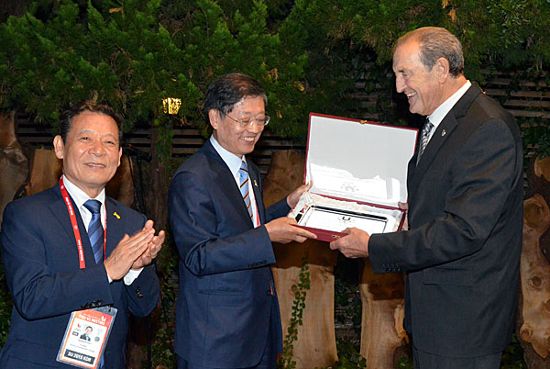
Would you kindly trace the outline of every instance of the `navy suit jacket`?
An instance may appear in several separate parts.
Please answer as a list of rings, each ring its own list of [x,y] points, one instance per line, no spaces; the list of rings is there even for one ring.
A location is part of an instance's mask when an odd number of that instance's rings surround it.
[[[408,172],[409,231],[373,235],[369,242],[370,259],[376,272],[406,271],[406,328],[412,335],[413,344],[422,351],[450,357],[476,357],[501,352],[509,342],[514,328],[519,281],[519,269],[522,240],[523,208],[523,191],[522,146],[519,130],[512,116],[496,102],[483,94],[478,86],[472,86],[439,124],[416,167],[416,154],[410,160]]]
[[[270,266],[275,260],[271,242],[264,225],[254,228],[235,180],[228,167],[208,140],[201,149],[184,163],[176,172],[171,185],[169,196],[170,222],[174,239],[180,256],[179,265],[180,288],[177,303],[175,352],[190,363],[206,367],[227,368],[251,367],[259,363],[267,343],[276,351],[281,351],[281,331],[279,309]],[[248,166],[251,186],[253,190],[262,224],[274,218],[286,215],[290,209],[284,200],[265,210],[262,200],[261,181],[257,167],[249,162]]]
[[[67,209],[61,196],[59,185],[41,193],[12,202],[5,208],[1,238],[6,279],[14,301],[9,337],[1,352],[0,369],[75,368],[56,362],[56,357],[72,311],[99,306],[111,305],[118,309],[116,317],[104,355],[105,366],[110,369],[125,369],[125,351],[129,312],[140,317],[150,313],[158,303],[160,293],[159,282],[153,266],[147,266],[130,286],[126,286],[122,280],[109,283],[103,264],[95,264],[89,240],[78,211],[76,215],[82,239],[87,268],[80,270],[76,243]],[[121,204],[110,198],[106,198],[107,220],[107,256],[111,253],[125,233],[131,235],[142,228],[146,219],[143,215]]]

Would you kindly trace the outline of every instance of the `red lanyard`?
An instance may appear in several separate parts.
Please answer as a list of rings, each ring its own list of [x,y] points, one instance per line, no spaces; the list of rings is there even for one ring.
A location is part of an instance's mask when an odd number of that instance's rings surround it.
[[[75,212],[70,197],[64,184],[62,176],[59,181],[60,188],[62,196],[68,211],[73,231],[77,246],[80,269],[85,269],[86,265],[84,256],[84,252],[82,244],[82,240],[77,222]],[[106,224],[104,230],[104,241],[103,254],[104,260],[106,253]]]

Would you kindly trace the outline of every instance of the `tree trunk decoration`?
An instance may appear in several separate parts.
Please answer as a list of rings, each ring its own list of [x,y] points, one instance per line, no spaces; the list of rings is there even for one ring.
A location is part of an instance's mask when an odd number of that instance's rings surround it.
[[[329,249],[328,244],[320,241],[308,240],[304,244],[292,243],[286,245],[274,244],[274,248],[277,262],[273,270],[275,281],[280,303],[281,316],[283,324],[283,334],[286,336],[291,314],[292,303],[294,298],[291,288],[297,281],[303,256],[308,259],[310,275],[310,288],[307,292],[302,326],[298,330],[298,340],[294,343],[293,352],[293,357],[296,362],[296,368],[311,368],[332,366],[338,359],[336,349],[336,342],[334,320],[334,275],[333,271],[336,260],[337,254]],[[271,166],[265,180],[264,193],[264,199],[267,206],[281,199],[303,183],[305,159],[302,153],[290,150],[277,152],[273,154]]]
[[[534,160],[532,173],[528,173],[528,177],[533,193],[538,193],[545,199],[546,203],[550,203],[550,157]],[[546,232],[541,236],[540,243],[541,250],[549,263],[550,263],[550,232]]]
[[[47,149],[37,148],[32,154],[30,168],[30,175],[25,187],[25,194],[29,196],[37,193],[54,186],[57,183],[62,172],[62,162],[56,156],[52,149]]]
[[[15,130],[14,112],[8,113],[0,113],[0,203],[0,223],[1,225],[3,211],[5,207],[14,197],[19,188],[24,184],[28,174],[28,161],[22,150],[21,146],[17,140]]]
[[[361,355],[366,358],[367,368],[391,369],[395,367],[394,359],[396,350],[407,342],[407,335],[403,327],[404,309],[404,284],[402,274],[391,273],[387,274],[375,274],[368,260],[366,260],[363,270],[360,287],[362,304],[362,310]]]
[[[550,362],[550,240],[548,236],[550,225],[550,209],[548,205],[550,198],[550,158],[534,160],[532,167],[527,170],[530,187],[533,196],[524,201],[523,247],[521,261],[521,300],[518,327],[519,336],[524,352],[524,358],[528,368],[533,369],[550,368]]]

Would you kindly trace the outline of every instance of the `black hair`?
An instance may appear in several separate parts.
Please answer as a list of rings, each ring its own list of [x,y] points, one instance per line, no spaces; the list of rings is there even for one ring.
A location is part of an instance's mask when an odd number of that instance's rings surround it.
[[[116,123],[119,133],[119,142],[122,142],[122,118],[111,106],[104,102],[97,102],[94,100],[84,100],[67,108],[62,114],[61,117],[59,129],[59,134],[65,143],[70,129],[71,129],[72,122],[75,117],[84,112],[100,113],[111,117]]]
[[[208,122],[208,112],[212,109],[218,110],[223,117],[231,112],[236,104],[246,97],[262,97],[267,108],[267,97],[265,91],[257,80],[245,74],[239,73],[230,73],[220,77],[210,84],[207,91],[203,105],[203,113]]]

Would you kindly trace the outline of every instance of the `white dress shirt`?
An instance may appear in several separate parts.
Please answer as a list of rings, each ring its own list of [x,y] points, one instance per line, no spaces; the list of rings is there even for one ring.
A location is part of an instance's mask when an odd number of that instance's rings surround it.
[[[218,153],[221,157],[230,170],[233,175],[237,188],[240,188],[240,184],[239,171],[241,167],[243,161],[246,162],[245,155],[241,158],[222,147],[213,135],[209,138],[214,148]],[[249,194],[251,203],[251,207],[253,216],[252,218],[254,227],[258,227],[260,224],[257,205],[253,189],[254,185],[252,179],[249,174]]]
[[[91,199],[86,193],[73,183],[63,174],[63,182],[70,196],[74,202],[79,212],[84,225],[87,231],[90,222],[92,218],[92,214],[84,205],[85,202]],[[103,189],[98,196],[92,199],[99,200],[102,204],[100,210],[101,216],[101,220],[104,230],[106,226],[106,218],[107,218],[105,202],[105,189]],[[127,285],[131,285],[134,280],[139,276],[143,268],[136,270],[130,269],[124,277],[124,283]],[[110,284],[112,282],[111,278],[107,275]]]
[[[471,86],[471,83],[468,79],[465,84],[462,86],[452,95],[446,100],[437,108],[436,108],[432,114],[428,116],[429,120],[434,126],[430,133],[428,139],[428,143],[431,138],[439,125],[445,117],[458,101],[466,92]]]

